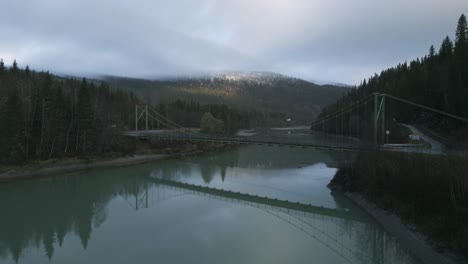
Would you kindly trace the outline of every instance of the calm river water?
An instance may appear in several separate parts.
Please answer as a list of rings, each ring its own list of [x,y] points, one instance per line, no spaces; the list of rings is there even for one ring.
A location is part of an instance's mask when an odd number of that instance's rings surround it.
[[[337,170],[326,165],[336,160],[349,158],[337,152],[326,152],[309,149],[259,146],[243,146],[225,151],[122,168],[100,169],[33,180],[0,185],[0,263],[170,263],[383,263],[418,263],[369,217],[345,198],[331,192],[326,186]],[[153,178],[162,178],[296,202],[301,202],[346,212],[338,217],[302,212],[218,196],[158,184]]]

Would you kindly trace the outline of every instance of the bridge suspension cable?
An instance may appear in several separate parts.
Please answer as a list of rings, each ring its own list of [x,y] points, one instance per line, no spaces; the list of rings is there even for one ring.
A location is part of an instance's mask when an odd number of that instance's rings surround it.
[[[219,134],[206,134],[180,125],[149,106],[136,106],[135,117],[135,132],[129,132],[129,135],[146,137],[153,136],[159,139],[202,141],[223,143],[252,144],[263,144],[285,146],[298,146],[345,151],[374,150],[381,147],[381,143],[385,143],[385,134],[388,126],[385,115],[398,113],[407,116],[415,113],[408,110],[409,114],[400,109],[390,109],[386,112],[389,99],[426,111],[439,114],[468,124],[468,119],[390,95],[373,93],[329,113],[325,113],[312,122],[310,128],[315,132],[321,132],[321,134],[315,133],[308,135],[297,136],[292,133],[285,134],[277,133],[272,130],[262,130],[251,136]],[[412,149],[415,145],[407,144],[406,149],[396,149],[402,146],[394,147],[390,151],[416,152],[420,150]],[[154,126],[155,122],[171,130],[149,131],[150,121]],[[146,133],[139,133],[138,128],[141,119],[145,119]],[[443,154],[443,152],[435,150],[433,154]],[[430,151],[421,151],[425,153],[430,153]],[[370,108],[367,106],[372,103]]]
[[[372,95],[369,95],[365,97],[361,99],[360,99],[353,103],[334,112],[326,115],[327,116],[319,117],[321,118],[315,122],[318,123],[322,120],[319,120],[322,119],[326,121],[332,118],[340,113],[347,112],[348,112],[348,108],[354,109],[374,99]]]

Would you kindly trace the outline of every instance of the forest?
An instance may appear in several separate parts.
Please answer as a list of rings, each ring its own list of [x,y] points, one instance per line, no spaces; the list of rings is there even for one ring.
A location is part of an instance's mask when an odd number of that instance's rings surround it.
[[[466,15],[461,15],[456,28],[454,41],[447,35],[443,40],[439,50],[432,45],[427,55],[409,62],[405,62],[393,67],[362,81],[360,85],[334,103],[322,110],[317,121],[374,93],[382,93],[391,95],[463,117],[468,117],[468,105],[465,100],[468,96],[468,29]],[[450,121],[437,115],[400,104],[388,105],[387,116],[388,121],[405,122],[422,124],[446,136],[454,136],[461,137],[466,136],[466,131],[460,131],[464,124],[457,122]],[[364,122],[372,119],[370,111],[361,110],[346,116],[344,121],[336,125],[326,121],[325,128],[328,132],[338,133],[342,130],[354,129],[357,125],[361,131],[369,131],[370,127]],[[372,109],[373,105],[369,103],[368,109]]]
[[[247,111],[229,107],[225,104],[200,104],[198,101],[178,99],[169,103],[162,101],[155,105],[155,109],[158,113],[175,122],[185,127],[197,128],[201,126],[202,119],[203,115],[209,113],[212,117],[221,120],[223,129],[218,129],[216,133],[227,134],[234,134],[241,128],[247,128],[261,126],[271,123],[270,118],[276,120],[283,120],[285,119],[284,115],[273,113],[268,113],[252,110]],[[150,124],[154,128],[167,128],[162,124],[158,124],[157,121],[151,120]]]
[[[11,67],[6,67],[4,62],[0,59],[0,163],[7,164],[19,164],[33,160],[46,160],[51,158],[99,156],[108,153],[119,153],[128,154],[132,149],[132,143],[122,134],[126,131],[134,129],[135,115],[135,106],[142,103],[142,99],[132,91],[113,88],[105,82],[101,81],[57,76],[47,72],[39,72],[32,70],[27,67],[21,69],[15,59]],[[217,133],[234,133],[241,127],[249,127],[251,118],[255,115],[244,115],[236,110],[220,104],[201,105],[197,102],[191,101],[178,100],[168,103],[151,104],[151,106],[169,119],[174,120],[185,127],[199,127],[203,113],[209,113],[223,122],[223,129]],[[151,128],[168,128],[156,122],[150,122]]]
[[[353,161],[340,164],[339,169],[329,186],[348,192],[359,193],[381,208],[399,216],[404,223],[410,224],[430,239],[433,244],[442,251],[448,249],[465,257],[468,257],[468,166],[466,152],[451,152],[435,154],[383,151],[378,149],[374,151],[360,151]],[[325,116],[357,100],[361,100],[373,93],[386,93],[464,117],[468,117],[468,105],[464,102],[468,96],[468,29],[466,17],[462,15],[459,20],[454,43],[448,36],[444,39],[438,53],[431,45],[428,55],[421,59],[401,64],[367,80],[321,114]],[[453,139],[457,148],[467,139],[466,125],[449,121],[436,115],[398,105],[391,108],[389,119],[398,116],[398,120],[387,120],[393,126],[399,122],[406,122],[427,127]],[[369,135],[372,125],[366,127],[364,120],[372,120],[371,112],[357,111],[349,116],[345,122],[338,122],[336,127],[330,121],[326,130],[336,133],[360,123],[363,136]],[[369,108],[373,106],[372,102],[364,107]]]
[[[152,80],[126,78],[118,77],[107,77],[103,79],[113,87],[129,90],[142,95],[145,99],[155,102],[172,102],[179,99],[188,102],[193,100],[202,104],[223,104],[236,109],[240,109],[248,114],[252,122],[259,121],[253,126],[261,126],[265,124],[273,126],[283,125],[282,122],[286,116],[296,125],[302,125],[307,124],[315,118],[323,107],[334,102],[347,92],[350,88],[331,85],[319,85],[303,80],[278,74],[261,72],[239,73],[234,72],[210,76],[172,79]]]
[[[84,78],[80,80],[73,78],[61,78],[46,72],[38,72],[30,70],[27,66],[23,69],[19,68],[15,60],[10,68],[4,66],[3,59],[0,63],[0,141],[1,162],[6,163],[15,163],[35,159],[44,159],[88,153],[102,153],[112,151],[119,146],[114,141],[118,139],[121,131],[129,121],[135,105],[138,101],[133,93],[125,91],[112,91],[109,86],[102,82],[89,81]]]

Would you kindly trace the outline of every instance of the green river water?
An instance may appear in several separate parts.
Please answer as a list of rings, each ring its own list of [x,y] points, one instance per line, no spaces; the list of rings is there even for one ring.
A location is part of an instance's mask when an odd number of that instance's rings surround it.
[[[309,149],[260,146],[242,146],[232,149],[185,158],[165,160],[134,166],[92,170],[0,185],[0,263],[126,263],[353,263],[419,263],[388,234],[361,210],[345,198],[332,192],[326,187],[337,169],[327,166],[338,160],[350,158],[340,152],[327,152]],[[336,217],[304,212],[219,196],[159,184],[154,178],[161,178],[283,200],[305,203],[346,212],[346,217]]]

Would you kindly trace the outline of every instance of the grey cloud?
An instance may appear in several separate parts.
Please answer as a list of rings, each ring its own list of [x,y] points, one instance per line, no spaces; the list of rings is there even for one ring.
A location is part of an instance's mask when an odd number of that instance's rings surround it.
[[[193,1],[189,0],[169,1],[84,0],[80,1],[52,0],[37,1],[3,0],[0,4],[1,15],[0,20],[0,54],[7,62],[15,58],[22,64],[28,64],[34,68],[74,74],[109,74],[142,77],[206,73],[227,70],[245,70],[272,71],[308,79],[320,79],[354,84],[376,72],[400,62],[424,55],[431,44],[438,46],[442,38],[447,34],[452,35],[460,13],[468,13],[468,2],[464,0],[441,0],[385,1],[363,0],[346,1],[328,0],[255,0],[207,0]]]

